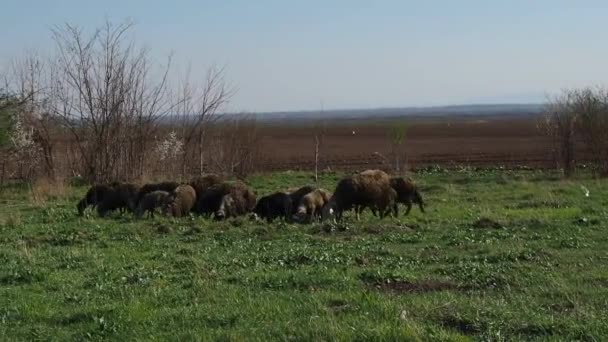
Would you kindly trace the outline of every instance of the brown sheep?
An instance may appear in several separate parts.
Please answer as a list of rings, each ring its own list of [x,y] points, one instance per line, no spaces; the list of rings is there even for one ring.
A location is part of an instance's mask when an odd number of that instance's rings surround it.
[[[196,193],[193,187],[189,185],[180,185],[167,197],[165,202],[163,206],[163,213],[168,216],[179,217],[187,216],[190,212],[194,206],[196,202]]]
[[[158,190],[145,194],[139,202],[138,206],[135,212],[135,217],[141,218],[146,211],[153,219],[154,213],[156,208],[160,207],[167,202],[168,197],[171,196],[169,192],[161,190]]]
[[[222,183],[222,179],[220,176],[213,174],[207,174],[207,175],[196,177],[191,180],[188,184],[193,187],[195,191],[198,199],[209,187],[214,185]]]
[[[223,219],[243,215],[249,213],[255,208],[256,202],[256,194],[248,187],[244,184],[239,182],[230,188],[230,192],[224,195],[221,199],[218,209],[215,213],[215,219]]]
[[[256,204],[256,195],[248,186],[241,182],[232,183],[228,182],[224,182],[210,187],[197,199],[196,213],[207,216],[215,215],[216,220],[232,216],[242,215],[253,210]]]
[[[326,218],[335,213],[336,219],[341,220],[344,211],[355,209],[358,221],[360,217],[360,211],[367,207],[378,210],[382,218],[392,209],[397,216],[398,211],[396,203],[397,192],[390,185],[390,181],[389,177],[385,172],[378,170],[369,170],[343,179],[339,182],[333,195],[329,202],[323,210],[323,217]]]
[[[404,204],[408,207],[404,215],[408,215],[410,212],[412,207],[412,203],[416,203],[419,207],[421,212],[424,213],[424,202],[419,192],[416,184],[410,178],[406,179],[399,177],[394,177],[390,179],[391,187],[396,191],[397,195],[397,202]]]
[[[293,220],[301,222],[312,222],[315,217],[320,218],[322,211],[323,207],[328,203],[332,195],[331,193],[323,189],[317,189],[302,197],[302,198],[297,207],[296,212],[293,216]]]
[[[290,216],[296,214],[297,208],[302,198],[307,194],[315,190],[317,188],[316,187],[308,185],[298,188],[292,188],[287,190],[286,193],[291,197],[292,209],[291,208]]]
[[[97,206],[97,211],[99,216],[103,217],[109,212],[117,209],[121,211],[127,210],[133,212],[136,207],[136,199],[139,188],[135,185],[126,183],[127,184],[117,184],[111,188],[104,196],[103,200]]]

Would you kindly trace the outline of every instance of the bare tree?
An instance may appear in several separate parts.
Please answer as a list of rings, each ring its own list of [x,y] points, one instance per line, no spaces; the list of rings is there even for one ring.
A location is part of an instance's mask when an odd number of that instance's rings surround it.
[[[31,131],[31,137],[33,142],[39,150],[43,162],[41,166],[44,170],[45,175],[51,179],[55,179],[55,164],[54,151],[57,139],[55,135],[59,135],[57,122],[54,117],[49,108],[50,100],[49,90],[51,81],[50,77],[51,73],[49,67],[40,55],[34,52],[29,52],[21,59],[13,63],[12,74],[12,78],[9,84],[20,99],[20,104],[18,113],[19,124],[23,126],[22,129]]]
[[[206,140],[209,129],[217,118],[216,114],[224,108],[236,91],[228,85],[224,78],[225,68],[211,67],[208,71],[206,77],[202,86],[198,88],[191,85],[189,81],[189,71],[180,91],[180,112],[184,143],[186,147],[186,151],[183,156],[182,167],[182,172],[186,173],[186,166],[187,162],[198,161],[196,164],[198,170],[198,174],[202,175],[205,171],[205,164]]]
[[[582,139],[591,155],[596,168],[601,176],[608,176],[608,90],[601,87],[573,90],[572,93],[574,98],[573,109],[577,116],[576,125]]]
[[[227,115],[223,115],[214,122],[208,138],[209,142],[206,147],[208,153],[212,154],[214,158],[210,158],[209,169],[219,173],[234,175],[238,177],[244,177],[252,172],[256,171],[260,154],[260,139],[257,122],[253,115],[241,114],[231,114]]]
[[[558,166],[562,168],[565,176],[570,177],[574,171],[575,165],[575,126],[577,119],[577,112],[576,107],[577,95],[576,91],[568,90],[564,90],[560,95],[548,100],[545,109],[544,119],[540,124],[541,129],[552,139],[552,143]]]
[[[156,127],[156,122],[175,107],[168,96],[167,77],[170,67],[170,58],[159,74],[155,75],[150,63],[147,49],[138,47],[126,38],[134,26],[128,22],[116,25],[106,21],[104,25],[87,35],[78,27],[68,24],[52,29],[58,55],[53,66],[53,81],[51,85],[51,104],[52,112],[73,137],[81,157],[84,176],[93,181],[106,181],[111,179],[140,177],[144,170],[145,152],[151,142],[148,138]]]
[[[324,140],[327,130],[327,123],[323,120],[324,112],[324,107],[322,102],[321,104],[321,110],[319,118],[315,124],[313,129],[314,133],[314,176],[315,182],[318,186],[318,174],[320,158],[321,148],[323,146]]]
[[[404,150],[404,145],[407,132],[407,125],[404,123],[395,123],[389,128],[387,137],[391,146],[391,154],[393,161],[393,169],[396,173],[400,173],[405,171],[407,160],[407,156]]]

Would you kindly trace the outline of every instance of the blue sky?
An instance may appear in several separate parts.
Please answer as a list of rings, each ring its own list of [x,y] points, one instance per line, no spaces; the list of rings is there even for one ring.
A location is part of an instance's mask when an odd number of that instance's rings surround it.
[[[54,25],[69,22],[91,29],[107,19],[118,22],[129,18],[136,23],[134,34],[137,40],[151,49],[153,58],[160,64],[168,53],[175,53],[175,73],[191,65],[194,76],[203,75],[209,64],[227,65],[227,78],[238,90],[230,105],[231,111],[262,111],[318,109],[323,101],[325,108],[359,108],[505,102],[537,102],[565,87],[604,84],[608,77],[608,43],[608,1],[524,0],[494,1],[471,0],[383,1],[334,0],[282,1],[278,0],[154,1],[132,0],[53,0],[2,0],[0,15],[0,64],[4,65],[27,50],[50,51],[52,47],[49,29]]]

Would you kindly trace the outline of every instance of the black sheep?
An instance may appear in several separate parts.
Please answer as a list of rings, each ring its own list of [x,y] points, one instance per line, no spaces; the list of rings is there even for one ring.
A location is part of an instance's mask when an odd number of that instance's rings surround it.
[[[274,219],[282,217],[286,220],[290,218],[292,210],[292,203],[291,196],[283,192],[279,192],[263,197],[258,201],[253,211],[259,218],[265,219],[271,223]]]
[[[100,203],[101,203],[108,192],[112,190],[110,185],[93,185],[87,192],[83,199],[78,202],[77,207],[78,215],[82,216],[87,207],[90,206],[94,208]]]
[[[118,209],[122,212],[126,210],[133,212],[135,211],[137,203],[136,202],[137,195],[139,190],[137,186],[132,184],[118,184],[110,189],[105,195],[102,201],[97,206],[97,211],[100,217],[105,216],[108,212],[113,211]]]
[[[143,185],[139,190],[137,194],[136,201],[136,205],[139,205],[139,203],[146,194],[156,191],[165,191],[169,193],[173,192],[179,185],[179,183],[167,181],[168,182],[152,183]]]

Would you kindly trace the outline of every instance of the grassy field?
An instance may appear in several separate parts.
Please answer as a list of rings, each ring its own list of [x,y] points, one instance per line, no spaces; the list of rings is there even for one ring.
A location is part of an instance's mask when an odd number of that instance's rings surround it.
[[[608,182],[584,176],[565,182],[550,173],[535,171],[449,171],[435,170],[412,175],[421,184],[428,207],[426,215],[414,208],[410,216],[380,221],[369,213],[358,223],[351,216],[342,224],[301,225],[282,223],[268,225],[243,219],[218,223],[199,218],[134,220],[128,215],[100,219],[91,214],[83,218],[75,216],[75,204],[86,188],[68,189],[55,198],[36,197],[25,187],[6,188],[0,196],[0,340],[219,340],[242,341],[295,340],[310,341],[335,340],[384,341],[407,340],[569,340],[600,341],[608,339]],[[258,195],[311,182],[308,174],[284,173],[249,178]],[[321,182],[331,190],[340,175],[325,175]],[[583,186],[591,192],[587,198]]]

